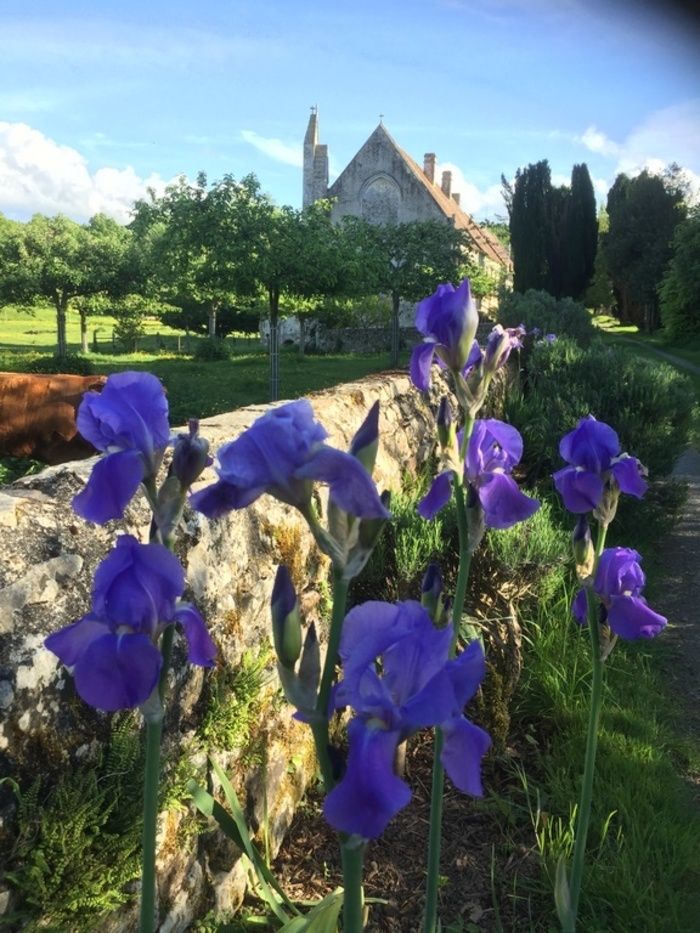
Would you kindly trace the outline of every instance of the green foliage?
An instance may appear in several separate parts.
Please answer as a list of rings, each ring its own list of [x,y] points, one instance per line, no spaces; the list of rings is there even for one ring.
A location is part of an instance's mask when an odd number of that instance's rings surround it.
[[[516,292],[508,293],[500,303],[497,313],[497,321],[507,327],[513,327],[523,323],[528,331],[537,326],[543,334],[552,333],[570,338],[583,346],[588,346],[595,335],[597,331],[583,305],[568,298],[558,300],[546,291],[530,289],[523,294]]]
[[[673,255],[659,289],[661,321],[665,332],[670,338],[684,341],[700,337],[700,208],[695,208],[686,220],[677,227],[673,240]]]
[[[231,352],[224,339],[216,337],[198,340],[195,348],[194,357],[197,361],[207,362],[227,360],[231,360]]]
[[[560,438],[575,426],[579,419],[589,414],[614,426],[620,437],[622,448],[638,457],[648,468],[652,477],[666,475],[686,445],[694,401],[692,386],[687,378],[662,362],[641,359],[626,349],[596,341],[585,350],[566,338],[560,338],[553,345],[535,346],[528,360],[526,377],[521,387],[512,391],[506,399],[506,419],[521,431],[525,444],[524,464],[531,482],[544,477],[563,465],[557,453]]]
[[[2,457],[0,460],[0,486],[10,484],[20,477],[33,474],[41,471],[45,467],[45,463],[28,458]]]
[[[40,778],[20,797],[17,816],[18,832],[5,877],[19,893],[21,906],[13,922],[21,922],[24,930],[30,931],[47,928],[55,930],[90,931],[95,929],[103,915],[129,901],[132,896],[124,887],[140,875],[141,758],[139,737],[132,716],[124,716],[114,727],[109,746],[97,764],[78,768],[61,776],[46,798],[42,798]]]
[[[570,186],[552,187],[549,163],[544,160],[517,171],[513,190],[508,189],[510,205],[510,229],[514,268],[514,288],[518,293],[532,289],[545,289],[557,297],[568,296],[580,299],[593,275],[598,233],[595,196],[587,166],[583,164],[573,166]]]
[[[653,647],[619,643],[606,665],[606,686],[598,748],[592,820],[579,920],[580,929],[626,933],[631,929],[673,932],[694,930],[700,909],[697,847],[700,819],[691,801],[691,790],[677,769],[688,757],[674,730],[679,710],[658,673],[651,666],[649,657],[663,650],[659,640]],[[572,844],[572,801],[576,801],[583,759],[590,686],[590,647],[586,632],[573,623],[569,612],[573,588],[538,604],[534,616],[526,622],[526,654],[514,710],[517,726],[531,738],[531,751],[509,796],[511,808],[525,806],[545,872],[541,880],[524,878],[515,894],[536,896],[536,912],[546,914],[551,910],[551,894],[559,854],[569,854]]]
[[[660,323],[658,290],[672,254],[671,244],[676,227],[685,217],[685,205],[682,191],[667,179],[649,174],[646,170],[632,180],[624,174],[618,175],[608,195],[607,210],[609,217],[609,229],[603,240],[607,263],[617,303],[617,312],[621,322],[637,324],[644,331],[657,329]]]
[[[255,727],[259,725],[259,717],[261,706],[261,691],[268,678],[267,670],[275,654],[269,643],[257,652],[250,650],[244,653],[237,668],[222,667],[217,669],[209,682],[209,701],[198,732],[210,750],[228,750],[250,746]]]
[[[63,357],[56,355],[30,357],[22,369],[23,372],[48,374],[61,373],[70,373],[84,375],[91,375],[95,373],[94,363],[88,357],[78,354],[67,354]]]

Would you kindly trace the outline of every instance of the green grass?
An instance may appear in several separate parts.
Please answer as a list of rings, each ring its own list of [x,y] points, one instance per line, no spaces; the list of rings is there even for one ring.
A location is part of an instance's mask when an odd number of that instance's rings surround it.
[[[151,348],[136,353],[126,354],[113,352],[107,337],[114,322],[107,317],[91,318],[91,336],[93,325],[103,328],[105,336],[105,352],[87,354],[97,373],[109,374],[127,369],[146,370],[160,377],[168,392],[171,425],[182,425],[191,417],[203,418],[252,404],[264,403],[269,400],[268,356],[257,337],[227,338],[226,343],[233,355],[230,361],[200,362],[185,354],[175,352],[177,333],[156,321],[148,321],[149,337],[143,342]],[[280,354],[280,398],[291,399],[387,369],[390,359],[386,353],[309,355],[302,358],[294,348],[286,348]],[[11,371],[24,369],[38,353],[51,354],[55,349],[55,324],[53,310],[44,306],[31,315],[9,308],[0,310],[0,367]],[[68,329],[69,352],[79,351],[79,331],[77,317],[69,314]],[[188,347],[193,351],[198,341],[207,338],[190,337]],[[159,348],[162,343],[167,343],[167,349]]]

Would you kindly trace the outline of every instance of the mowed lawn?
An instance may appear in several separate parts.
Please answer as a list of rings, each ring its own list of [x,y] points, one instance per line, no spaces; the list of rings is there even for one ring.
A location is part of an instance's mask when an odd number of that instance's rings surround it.
[[[97,373],[107,374],[128,369],[148,371],[158,376],[167,389],[173,426],[183,424],[191,417],[206,417],[248,405],[266,403],[269,399],[269,365],[267,355],[257,336],[226,338],[232,354],[231,360],[201,362],[184,352],[186,346],[191,352],[203,338],[179,334],[182,353],[177,353],[178,333],[156,321],[148,321],[147,336],[139,345],[144,349],[138,353],[122,354],[113,351],[111,337],[113,320],[105,317],[90,318],[90,338],[97,327],[100,352],[87,354]],[[295,348],[281,350],[279,394],[281,399],[291,399],[389,369],[389,353],[307,355],[301,358]],[[54,353],[55,347],[55,314],[51,308],[40,308],[32,315],[6,308],[0,311],[0,368],[19,371],[29,367],[35,356]],[[79,352],[79,326],[77,314],[69,315],[68,328],[69,352]]]

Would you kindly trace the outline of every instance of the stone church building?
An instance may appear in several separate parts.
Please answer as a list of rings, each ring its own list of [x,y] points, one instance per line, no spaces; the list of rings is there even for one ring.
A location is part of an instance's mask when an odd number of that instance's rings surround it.
[[[395,142],[381,121],[357,153],[331,186],[328,185],[328,146],[319,142],[318,112],[314,106],[311,113],[304,141],[303,162],[303,207],[307,206],[320,199],[334,199],[331,216],[335,220],[348,215],[358,216],[375,223],[391,224],[415,221],[445,220],[466,233],[473,251],[481,265],[500,282],[511,274],[512,266],[508,251],[487,229],[483,228],[460,207],[460,194],[451,190],[451,172],[443,171],[439,184],[435,178],[436,154],[426,153],[422,168]]]

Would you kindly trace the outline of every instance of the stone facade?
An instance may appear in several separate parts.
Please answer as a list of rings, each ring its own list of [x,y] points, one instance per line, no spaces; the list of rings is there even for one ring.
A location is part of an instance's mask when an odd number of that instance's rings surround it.
[[[499,281],[505,282],[511,274],[512,266],[508,252],[490,232],[482,227],[460,207],[460,193],[452,191],[451,172],[443,172],[439,185],[435,176],[436,154],[426,153],[422,168],[398,145],[381,122],[332,185],[327,188],[328,166],[328,147],[319,145],[318,109],[313,108],[305,136],[303,172],[303,205],[307,206],[320,198],[333,199],[331,215],[335,221],[347,215],[361,217],[372,223],[387,224],[441,220],[451,223],[465,232],[480,264]]]
[[[25,789],[41,774],[47,787],[59,777],[91,762],[109,733],[111,717],[94,712],[76,697],[72,679],[43,646],[45,636],[83,615],[89,605],[91,580],[97,563],[110,551],[118,532],[126,531],[146,540],[150,514],[139,496],[129,507],[124,521],[99,527],[84,522],[71,511],[70,500],[84,486],[94,459],[50,468],[0,490],[0,771]],[[170,677],[164,749],[166,761],[176,761],[188,772],[211,781],[206,744],[197,739],[214,677],[238,669],[245,654],[269,645],[269,602],[277,562],[285,560],[297,580],[305,619],[320,619],[319,582],[327,580],[328,569],[298,513],[266,495],[251,507],[213,522],[187,509],[176,549],[187,573],[188,597],[199,607],[220,649],[216,672],[186,666],[179,638]],[[423,465],[432,447],[434,410],[403,376],[382,375],[310,396],[318,419],[332,431],[331,443],[344,449],[375,399],[381,401],[380,448],[375,475],[379,488],[399,489],[403,472]],[[264,763],[247,762],[240,749],[217,749],[214,755],[234,781],[254,828],[266,818],[273,851],[279,847],[314,764],[309,731],[291,718],[289,707],[280,702],[274,665],[268,657],[264,680],[264,710],[259,716],[265,744]],[[161,931],[181,931],[212,907],[223,911],[240,902],[248,874],[239,854],[218,831],[201,836],[182,828],[191,815],[179,799],[178,806],[161,814],[159,853]],[[244,430],[267,408],[254,406],[201,421],[201,431],[215,449]],[[0,788],[0,844],[6,840],[16,815],[14,794],[8,783]],[[135,929],[135,912],[125,907],[100,927],[109,932]],[[0,911],[14,909],[12,889],[0,883]],[[203,481],[215,478],[211,469]]]

